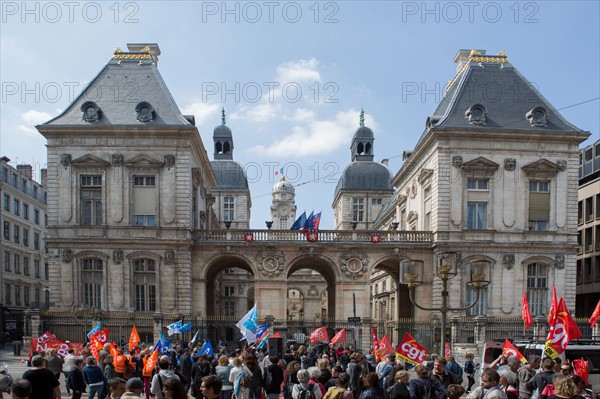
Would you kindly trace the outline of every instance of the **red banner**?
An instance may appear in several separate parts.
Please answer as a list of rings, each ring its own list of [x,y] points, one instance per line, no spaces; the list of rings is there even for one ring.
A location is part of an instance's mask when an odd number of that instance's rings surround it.
[[[525,329],[529,329],[529,328],[533,327],[533,322],[528,301],[526,291],[523,296],[522,305],[522,321],[523,319],[525,325]]]
[[[415,365],[421,364],[429,352],[424,348],[420,345],[417,342],[409,333],[406,333],[402,341],[396,350],[396,356],[402,360],[408,363]]]
[[[582,334],[578,327],[571,317],[565,304],[563,298],[561,298],[558,305],[556,314],[552,324],[551,324],[548,338],[551,342],[551,345],[554,350],[560,354],[564,352],[568,343],[569,342],[575,339],[582,338]]]
[[[346,330],[347,329],[343,328],[331,339],[330,344],[331,345],[342,342],[343,344],[346,340]]]
[[[328,335],[326,327],[320,327],[313,331],[310,336],[310,341],[311,343],[324,342],[328,341]]]
[[[56,349],[58,354],[63,357],[67,356],[69,348],[74,348],[77,356],[81,356],[81,352],[84,348],[84,345],[81,343],[67,343],[57,339],[52,335],[54,337],[53,339],[33,338],[30,341],[31,352],[44,352],[49,349]]]
[[[503,349],[502,354],[505,354],[507,356],[515,356],[519,359],[522,364],[526,364],[528,362],[525,358],[515,346],[507,339],[505,339],[504,345]]]

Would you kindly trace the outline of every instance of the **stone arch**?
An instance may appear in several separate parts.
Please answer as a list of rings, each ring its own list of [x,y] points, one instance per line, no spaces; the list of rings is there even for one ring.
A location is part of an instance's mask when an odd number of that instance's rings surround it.
[[[207,262],[202,274],[200,277],[205,282],[206,308],[206,315],[215,315],[216,311],[213,299],[215,298],[216,292],[215,281],[219,273],[230,268],[238,268],[246,271],[250,273],[254,276],[257,276],[257,271],[251,261],[244,256],[232,253],[233,254],[220,254],[214,257]]]
[[[335,319],[336,313],[335,293],[336,289],[336,285],[341,279],[340,271],[336,264],[329,258],[324,256],[311,254],[304,255],[301,255],[290,261],[286,267],[285,276],[287,280],[292,274],[301,269],[309,269],[318,272],[324,279],[326,283],[327,297],[327,317],[330,319]]]
[[[541,263],[549,267],[553,267],[556,262],[555,259],[542,255],[533,255],[524,259],[521,263],[524,267],[532,263]]]
[[[391,276],[392,280],[396,286],[395,299],[395,311],[393,315],[394,319],[409,318],[414,316],[414,307],[410,301],[408,288],[406,286],[399,283],[400,279],[400,262],[411,259],[409,257],[401,254],[388,254],[390,255],[385,255],[372,262],[369,269],[369,277],[378,270],[384,271]]]

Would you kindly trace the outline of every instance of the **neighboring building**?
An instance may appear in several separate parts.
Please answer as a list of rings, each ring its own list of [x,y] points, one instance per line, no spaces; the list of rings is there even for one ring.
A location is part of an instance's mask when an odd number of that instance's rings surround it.
[[[576,192],[570,188],[576,186],[579,150],[578,145],[590,135],[566,121],[559,113],[509,61],[505,54],[486,55],[484,51],[460,50],[455,58],[457,75],[447,86],[447,92],[432,116],[427,118],[426,127],[414,150],[405,153],[405,163],[391,181],[397,192],[374,224],[375,229],[388,230],[397,222],[400,230],[431,230],[433,237],[432,250],[436,264],[441,253],[453,252],[459,255],[459,274],[449,282],[450,306],[456,308],[472,303],[475,291],[467,286],[470,267],[480,261],[489,262],[485,277],[493,283],[483,291],[478,305],[465,313],[495,317],[520,315],[520,300],[526,291],[533,316],[547,316],[551,298],[551,285],[556,284],[558,295],[564,298],[569,310],[575,307],[575,274],[577,241]],[[425,266],[425,281],[434,281],[416,289],[417,299],[422,306],[441,306],[441,281],[431,276],[435,264]],[[416,315],[430,313],[416,309]]]
[[[25,331],[26,316],[24,312],[28,309],[46,309],[49,303],[48,298],[49,289],[48,282],[48,259],[46,243],[46,192],[45,187],[46,169],[40,170],[43,185],[33,180],[33,169],[31,165],[21,164],[15,168],[9,164],[10,159],[5,156],[0,159],[1,178],[0,183],[0,194],[2,198],[1,222],[3,229],[2,236],[0,236],[0,258],[2,262],[0,270],[0,332],[9,332],[13,338],[22,337]]]
[[[578,222],[579,252],[577,260],[576,317],[589,317],[600,299],[600,139],[593,144],[580,150],[579,161]]]
[[[272,190],[271,220],[273,229],[285,230],[289,230],[296,219],[295,190],[292,184],[286,180],[285,176],[282,176],[279,182],[275,184]]]

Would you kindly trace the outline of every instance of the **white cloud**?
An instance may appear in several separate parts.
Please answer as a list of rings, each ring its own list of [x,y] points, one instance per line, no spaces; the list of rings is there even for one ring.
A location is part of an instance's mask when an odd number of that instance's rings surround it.
[[[277,68],[277,79],[282,85],[289,82],[316,82],[321,80],[320,74],[317,68],[318,62],[314,57],[307,60],[302,60],[290,61],[280,65]]]
[[[305,108],[299,108],[294,111],[293,115],[284,117],[284,119],[302,122],[314,119],[315,117],[315,112],[307,109]]]
[[[281,105],[272,103],[266,103],[253,106],[240,106],[238,110],[231,113],[231,120],[247,120],[251,122],[264,123],[276,118],[280,115],[281,111]]]
[[[32,109],[21,115],[21,119],[27,124],[33,126],[46,122],[53,117],[49,113],[37,111]]]
[[[194,115],[196,122],[197,126],[201,125],[206,122],[213,121],[215,125],[220,121],[220,110],[221,106],[218,104],[213,104],[202,102],[195,102],[182,107],[182,114],[189,114]]]
[[[250,152],[260,155],[270,156],[274,157],[320,155],[331,153],[344,146],[349,146],[351,138],[358,127],[359,113],[355,108],[350,110],[338,112],[333,120],[317,120],[307,121],[307,125],[297,125],[292,127],[290,133],[281,139],[275,141],[268,146],[262,145],[258,145],[249,149]],[[365,124],[373,128],[377,127],[377,123],[371,116],[367,115]]]

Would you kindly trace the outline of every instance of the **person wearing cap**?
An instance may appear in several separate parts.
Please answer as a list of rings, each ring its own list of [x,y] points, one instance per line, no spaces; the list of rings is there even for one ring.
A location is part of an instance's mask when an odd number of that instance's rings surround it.
[[[126,385],[126,391],[121,397],[121,399],[134,398],[140,398],[142,393],[144,389],[144,384],[142,380],[138,377],[134,377],[127,380]]]

